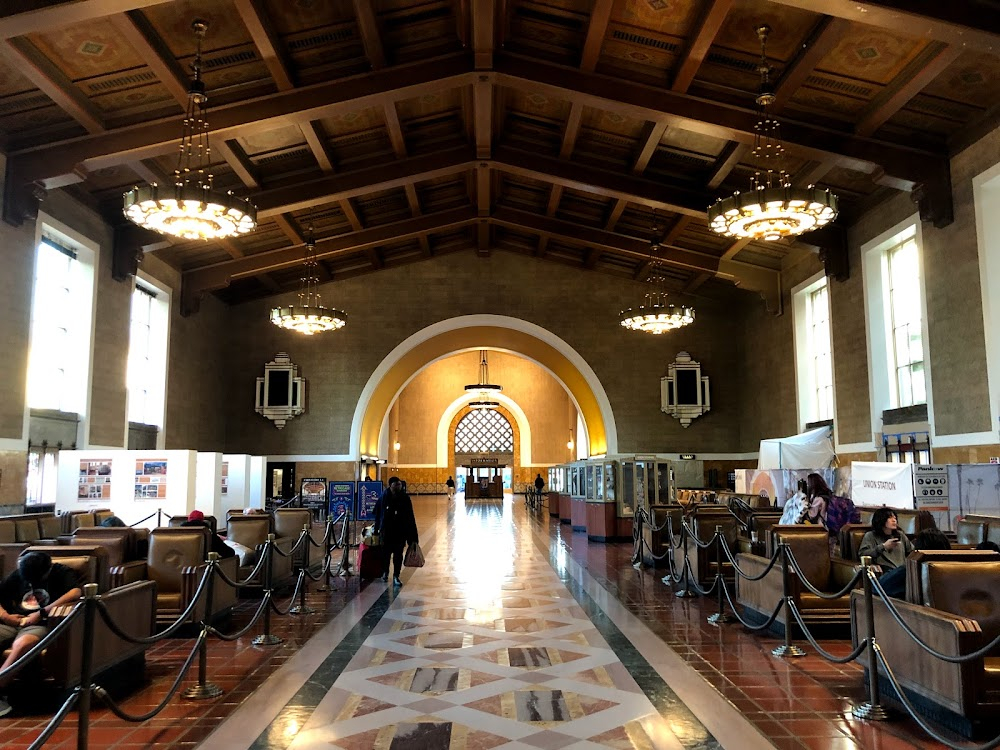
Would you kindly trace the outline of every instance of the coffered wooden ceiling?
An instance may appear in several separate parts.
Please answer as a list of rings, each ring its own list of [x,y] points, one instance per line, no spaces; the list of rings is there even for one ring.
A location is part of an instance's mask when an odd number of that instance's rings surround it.
[[[944,4],[935,0],[484,0],[5,0],[0,9],[0,146],[8,156],[4,219],[16,224],[35,214],[48,189],[65,188],[98,208],[117,228],[116,269],[123,274],[144,249],[183,271],[182,309],[190,313],[206,291],[236,301],[297,289],[306,226],[314,227],[323,280],[335,280],[453,252],[514,252],[623,277],[646,278],[654,225],[670,286],[681,293],[716,295],[735,285],[761,293],[773,312],[780,308],[778,273],[789,255],[809,251],[803,243],[733,243],[708,232],[704,210],[716,197],[748,185],[759,50],[753,27],[764,21],[774,28],[769,43],[789,169],[798,184],[827,185],[841,197],[841,224],[898,191],[912,191],[924,219],[945,226],[952,216],[948,156],[1000,123],[1000,17],[992,0]],[[261,227],[246,238],[217,243],[170,242],[123,224],[120,193],[139,181],[161,181],[172,172],[194,46],[190,25],[196,17],[211,22],[204,53],[216,185],[254,197]],[[843,251],[843,233],[835,229],[804,237],[834,265]]]

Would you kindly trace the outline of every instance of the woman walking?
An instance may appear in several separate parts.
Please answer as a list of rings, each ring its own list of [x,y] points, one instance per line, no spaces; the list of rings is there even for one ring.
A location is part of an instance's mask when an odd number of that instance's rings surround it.
[[[389,479],[388,488],[381,497],[375,507],[375,533],[380,535],[384,558],[382,580],[387,582],[391,560],[393,569],[393,586],[401,586],[400,573],[405,544],[417,544],[419,540],[411,499],[404,489],[399,477],[394,476]]]

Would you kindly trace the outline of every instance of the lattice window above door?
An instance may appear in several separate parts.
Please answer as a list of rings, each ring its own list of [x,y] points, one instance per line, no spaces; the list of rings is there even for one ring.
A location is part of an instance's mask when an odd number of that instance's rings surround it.
[[[456,428],[455,439],[455,453],[513,453],[514,438],[513,430],[508,420],[499,412],[492,410],[474,410],[461,419]]]

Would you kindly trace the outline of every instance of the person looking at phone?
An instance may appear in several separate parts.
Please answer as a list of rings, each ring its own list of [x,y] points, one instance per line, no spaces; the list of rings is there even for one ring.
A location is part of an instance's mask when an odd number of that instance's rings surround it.
[[[907,557],[914,549],[906,534],[899,530],[897,514],[892,508],[882,507],[874,512],[872,518],[872,529],[863,536],[858,555],[871,557],[871,563],[877,567],[880,574],[904,565]]]

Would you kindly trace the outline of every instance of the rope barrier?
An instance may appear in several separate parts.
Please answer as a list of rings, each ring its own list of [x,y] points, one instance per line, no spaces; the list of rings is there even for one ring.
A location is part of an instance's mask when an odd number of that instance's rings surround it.
[[[141,637],[133,636],[125,632],[112,620],[105,603],[99,597],[96,603],[97,611],[105,623],[114,635],[130,643],[138,645],[151,645],[171,636],[189,622],[191,616],[205,590],[208,577],[208,567],[206,567],[195,593],[185,609],[174,622],[165,629],[150,637]]]
[[[785,604],[784,598],[780,601],[777,606],[763,624],[753,625],[743,618],[737,610],[727,587],[722,587],[730,607],[733,611],[734,615],[741,625],[752,632],[761,632],[771,627],[781,610]]]
[[[818,589],[805,577],[790,548],[787,548],[786,551],[791,565],[802,584],[813,594],[819,598],[826,600],[840,599],[854,589],[856,585],[862,578],[863,572],[860,568],[856,570],[850,582],[843,588],[835,593],[831,593],[823,592]]]
[[[219,638],[224,641],[231,642],[235,641],[247,634],[257,623],[263,614],[265,608],[271,600],[271,592],[265,592],[264,596],[253,617],[249,623],[236,633],[225,634],[212,626],[207,626],[207,632]]]
[[[261,572],[266,561],[266,552],[261,554],[254,568],[243,581],[235,581],[231,578],[220,568],[217,569],[216,573],[226,584],[233,588],[239,588],[260,585],[260,583],[257,579]],[[262,544],[258,548],[262,553],[265,550],[266,544]]]
[[[980,745],[957,744],[935,731],[914,708],[881,650],[876,648],[877,663],[882,665],[889,680],[900,702],[914,721],[929,735],[938,742],[954,750],[992,750],[1000,746],[1000,735]],[[869,674],[877,673],[877,665],[873,664]]]
[[[760,575],[750,576],[744,572],[737,562],[724,537],[723,538],[723,548],[734,570],[739,577],[748,581],[758,581],[763,579],[774,567],[780,559],[780,550],[776,550],[772,555],[768,564]]]
[[[177,692],[183,679],[189,670],[199,652],[200,648],[206,637],[206,631],[202,630],[196,638],[195,644],[174,681],[163,700],[152,710],[144,714],[130,714],[125,711],[118,704],[107,692],[103,687],[96,685],[92,687],[93,693],[102,700],[114,714],[123,720],[135,723],[144,722],[162,712],[167,705]]]
[[[868,646],[868,638],[865,639],[845,657],[836,657],[821,647],[808,629],[801,614],[793,600],[789,604],[789,608],[792,614],[802,631],[807,640],[821,657],[830,662],[840,664],[846,664],[856,659]]]
[[[957,664],[969,662],[983,657],[1000,645],[1000,635],[976,651],[971,653],[958,656],[952,656],[942,653],[925,643],[905,621],[901,614],[891,602],[891,598],[885,592],[874,572],[870,570],[869,574],[873,588],[883,601],[893,618],[910,638],[925,651],[936,658],[949,663]]]
[[[41,733],[29,746],[28,750],[37,750],[43,746],[50,738],[79,700],[80,696],[80,688],[76,687],[63,703],[61,707],[48,723]]]

